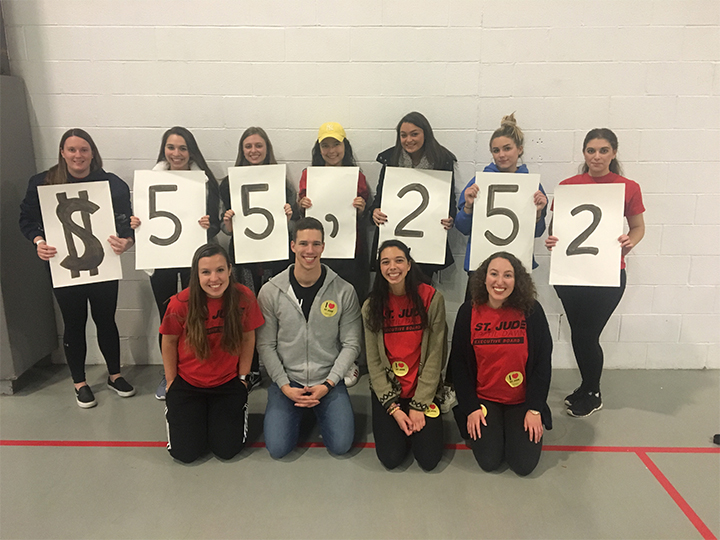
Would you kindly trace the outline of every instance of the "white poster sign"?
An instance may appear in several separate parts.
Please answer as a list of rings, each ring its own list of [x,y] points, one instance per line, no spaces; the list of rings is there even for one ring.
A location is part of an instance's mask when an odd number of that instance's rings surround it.
[[[533,201],[534,194],[538,189],[540,178],[539,174],[502,174],[486,172],[476,172],[476,183],[479,187],[478,195],[474,202],[472,224],[470,260],[469,266],[471,270],[475,269],[489,256],[498,251],[506,251],[518,257],[529,273],[532,268],[536,208]]]
[[[123,278],[120,257],[114,253],[108,241],[109,236],[116,235],[115,222],[109,183],[105,181],[39,186],[38,193],[47,244],[57,249],[57,255],[49,260],[53,285],[57,288],[74,285],[109,281]]]
[[[231,206],[235,213],[233,220],[233,231],[236,263],[245,263],[283,260],[288,258],[288,232],[287,219],[284,212],[285,196],[286,168],[284,164],[237,167],[228,168],[231,199]]]
[[[359,172],[359,167],[308,167],[307,172],[307,196],[312,202],[312,207],[306,210],[306,216],[316,218],[323,224],[325,231],[325,249],[323,253],[323,258],[351,259],[355,257],[355,251],[357,232],[357,209],[353,207],[353,201],[357,195],[357,187]]]
[[[390,239],[399,239],[411,248],[413,258],[417,263],[434,264],[443,264],[445,260],[447,232],[439,221],[448,217],[452,172],[392,167],[387,167],[384,180],[381,211],[388,216],[387,222],[380,226],[379,239],[380,243]]]
[[[206,230],[199,225],[198,220],[206,214],[206,174],[202,171],[157,171],[144,170],[135,172],[133,189],[134,205],[134,215],[140,219],[141,225],[135,230],[136,242],[136,269],[179,268],[190,267],[195,250],[207,242]]]
[[[618,239],[623,233],[624,195],[625,184],[608,184],[606,185],[561,185],[556,188],[555,193],[553,223],[553,235],[558,238],[558,242],[551,252],[549,283],[555,285],[620,286],[621,247]]]

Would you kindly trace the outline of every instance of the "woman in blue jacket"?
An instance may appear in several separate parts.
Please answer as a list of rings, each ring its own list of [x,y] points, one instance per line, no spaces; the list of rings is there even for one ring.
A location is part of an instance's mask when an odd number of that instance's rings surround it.
[[[484,168],[483,172],[528,173],[527,165],[518,163],[523,154],[524,134],[518,126],[513,114],[502,117],[501,126],[492,135],[489,146],[494,161]],[[455,227],[466,236],[471,236],[472,224],[473,203],[479,192],[474,176],[461,193],[458,205],[458,210],[455,220]],[[541,237],[546,228],[545,219],[547,212],[547,197],[541,184],[534,195],[534,202],[537,209],[535,237]],[[467,244],[464,266],[465,271],[470,273],[469,265],[471,246],[471,237]],[[538,266],[533,258],[533,269]]]

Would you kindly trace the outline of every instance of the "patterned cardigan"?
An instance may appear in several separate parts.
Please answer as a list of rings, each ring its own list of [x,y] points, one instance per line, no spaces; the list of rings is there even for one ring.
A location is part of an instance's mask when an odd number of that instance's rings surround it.
[[[446,316],[444,299],[441,293],[436,290],[428,308],[428,326],[423,332],[421,347],[420,363],[418,369],[418,381],[415,393],[410,402],[410,408],[422,411],[426,410],[443,387],[442,370],[446,363],[448,350]],[[365,325],[365,337],[367,360],[371,387],[381,404],[386,408],[399,400],[402,386],[393,372],[385,349],[383,332],[370,332],[367,327],[369,299],[363,305],[362,314]]]

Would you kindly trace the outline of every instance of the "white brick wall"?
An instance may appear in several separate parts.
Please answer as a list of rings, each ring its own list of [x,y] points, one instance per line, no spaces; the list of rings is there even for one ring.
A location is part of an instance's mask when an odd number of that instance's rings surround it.
[[[39,171],[55,163],[59,136],[70,126],[89,128],[97,142],[107,167],[132,184],[133,170],[152,166],[163,130],[176,123],[193,129],[213,170],[221,177],[236,158],[238,136],[249,124],[265,126],[294,182],[308,162],[317,126],[333,119],[343,123],[371,184],[375,184],[379,168],[374,156],[394,142],[393,127],[403,114],[414,108],[427,114],[439,138],[459,159],[458,191],[489,160],[488,137],[503,115],[515,110],[526,135],[525,160],[551,194],[560,180],[575,173],[581,161],[581,143],[587,129],[605,125],[617,131],[626,174],[642,185],[646,207],[647,236],[628,260],[628,291],[603,335],[608,368],[720,368],[720,4],[715,0],[608,0],[600,4],[584,0],[517,0],[502,2],[483,0],[337,0],[331,4],[314,0],[302,2],[233,0],[125,0],[3,0],[12,70],[26,80]],[[160,362],[156,342],[157,317],[146,274],[134,270],[133,252],[123,257],[124,273],[118,315],[125,363]],[[574,367],[567,325],[560,302],[547,282],[549,258],[539,242],[535,245],[541,267],[534,274],[556,343],[554,362],[557,367]],[[450,236],[458,265],[439,276],[452,323],[464,292],[464,238],[455,231]],[[96,345],[91,345],[91,361],[100,361]]]

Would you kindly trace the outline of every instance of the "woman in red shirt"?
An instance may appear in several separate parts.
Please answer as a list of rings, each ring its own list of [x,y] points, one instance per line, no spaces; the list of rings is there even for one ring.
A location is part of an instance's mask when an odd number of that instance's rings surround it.
[[[168,429],[168,449],[173,458],[186,463],[193,462],[209,448],[214,454],[223,459],[230,459],[243,449],[247,431],[247,376],[250,370],[255,342],[255,331],[264,321],[256,299],[248,288],[235,282],[231,272],[231,264],[227,252],[218,244],[207,244],[197,249],[193,257],[189,287],[171,298],[161,325],[163,362],[167,381],[166,418]]]
[[[608,128],[597,128],[588,132],[583,143],[583,154],[585,161],[581,174],[564,180],[559,184],[600,184],[621,183],[625,185],[625,196],[624,213],[630,230],[618,238],[622,250],[619,287],[565,286],[556,285],[555,289],[564,307],[571,331],[571,342],[582,379],[581,385],[565,398],[568,415],[575,417],[585,417],[602,408],[600,384],[604,358],[599,341],[603,329],[623,296],[626,283],[625,256],[643,238],[645,230],[643,214],[645,210],[639,184],[622,176],[622,169],[617,159],[618,141],[616,135]],[[551,234],[546,240],[546,247],[550,250],[557,244],[558,238],[552,235],[552,224]]]
[[[461,433],[468,440],[478,463],[484,471],[495,471],[504,460],[517,475],[525,476],[534,470],[539,460],[542,447],[543,424],[551,430],[552,418],[546,402],[551,378],[552,341],[544,311],[536,299],[536,290],[530,276],[516,256],[506,252],[498,252],[486,259],[470,279],[471,300],[465,302],[458,311],[452,341],[450,357],[458,403],[453,411]]]
[[[377,456],[386,468],[393,469],[404,461],[411,447],[419,466],[428,471],[434,469],[442,457],[443,443],[442,421],[436,396],[442,389],[442,370],[447,351],[447,332],[444,300],[442,294],[426,283],[427,279],[410,256],[409,247],[397,240],[388,240],[381,245],[378,257],[378,267],[373,289],[362,309],[371,389],[373,431]]]

